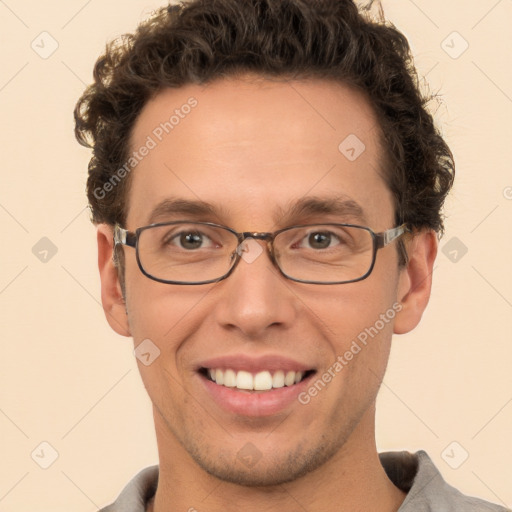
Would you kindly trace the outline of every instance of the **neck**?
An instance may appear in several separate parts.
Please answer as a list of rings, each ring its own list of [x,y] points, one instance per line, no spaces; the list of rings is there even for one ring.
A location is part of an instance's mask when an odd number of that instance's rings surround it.
[[[407,495],[392,484],[380,463],[374,439],[374,411],[368,411],[341,449],[319,468],[294,481],[274,486],[248,487],[222,481],[208,474],[193,461],[160,420],[156,422],[160,461],[160,469],[157,493],[147,508],[148,512],[167,512],[208,510],[208,512],[218,512],[235,509],[250,512],[279,512],[286,510],[302,509],[311,512],[351,512],[363,510],[371,510],[377,512],[396,512]]]

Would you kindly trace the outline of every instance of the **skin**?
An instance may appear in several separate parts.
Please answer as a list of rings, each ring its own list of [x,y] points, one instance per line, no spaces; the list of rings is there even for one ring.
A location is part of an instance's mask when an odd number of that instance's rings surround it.
[[[375,441],[375,399],[386,368],[393,333],[405,333],[417,326],[430,295],[432,269],[437,249],[437,237],[427,229],[406,240],[410,263],[399,269],[396,242],[379,251],[373,273],[365,280],[349,284],[324,286],[290,282],[275,270],[265,252],[250,264],[242,261],[230,277],[217,283],[197,286],[166,285],[146,278],[138,269],[134,249],[125,247],[126,302],[122,295],[117,270],[112,261],[112,226],[99,225],[97,237],[104,312],[114,331],[133,338],[135,346],[149,337],[162,353],[149,367],[138,363],[142,379],[152,401],[160,462],[160,480],[150,511],[220,510],[273,511],[304,509],[311,511],[396,511],[406,496],[387,479],[379,461]],[[217,206],[215,214],[201,220],[222,223],[238,231],[272,231],[285,227],[275,211],[302,197],[331,198],[340,193],[362,206],[368,226],[378,233],[394,226],[393,199],[382,176],[378,123],[364,95],[344,86],[324,81],[276,82],[249,76],[219,80],[206,86],[193,85],[161,92],[143,108],[132,133],[132,148],[141,147],[157,125],[194,95],[199,105],[139,163],[132,173],[126,229],[132,230],[148,224],[153,207],[168,197],[207,201]],[[243,352],[250,355],[279,354],[308,364],[321,375],[366,327],[372,326],[396,302],[402,309],[307,406],[295,401],[280,413],[255,419],[227,413],[207,396],[194,366],[205,358]],[[367,147],[360,157],[351,163],[337,148],[349,134],[356,134]],[[237,459],[238,451],[251,442],[262,457],[250,468]],[[318,215],[293,219],[293,223],[341,222],[353,219]]]

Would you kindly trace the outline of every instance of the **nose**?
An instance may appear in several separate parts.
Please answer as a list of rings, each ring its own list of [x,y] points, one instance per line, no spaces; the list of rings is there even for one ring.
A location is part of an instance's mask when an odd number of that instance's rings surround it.
[[[270,328],[279,328],[284,329],[293,325],[297,316],[297,310],[296,297],[290,289],[290,283],[272,263],[264,241],[247,238],[236,251],[240,254],[240,260],[230,276],[219,284],[219,295],[216,305],[216,320],[221,326],[232,330],[237,329],[243,333],[245,337],[254,339],[264,336]]]

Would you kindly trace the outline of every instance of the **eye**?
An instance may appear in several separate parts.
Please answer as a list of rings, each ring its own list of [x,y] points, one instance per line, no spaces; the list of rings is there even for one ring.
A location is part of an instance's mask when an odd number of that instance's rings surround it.
[[[212,240],[205,234],[198,231],[183,231],[178,233],[174,233],[164,238],[163,245],[168,246],[176,246],[183,249],[190,250],[194,250],[204,248],[209,248],[213,246]]]
[[[316,232],[312,232],[303,237],[297,246],[302,247],[316,249],[320,250],[322,249],[326,249],[342,242],[342,240],[335,234],[329,231],[318,231]]]

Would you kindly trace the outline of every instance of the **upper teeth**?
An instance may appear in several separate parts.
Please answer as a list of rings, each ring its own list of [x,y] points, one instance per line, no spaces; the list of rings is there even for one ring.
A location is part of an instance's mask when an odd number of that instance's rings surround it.
[[[305,372],[297,371],[289,371],[285,372],[281,370],[276,371],[272,375],[270,371],[263,371],[259,372],[254,375],[246,371],[240,371],[236,372],[231,369],[222,370],[220,369],[208,369],[208,373],[211,379],[218,384],[228,387],[235,387],[242,390],[268,390],[274,388],[280,388],[284,386],[290,386],[301,381]]]

